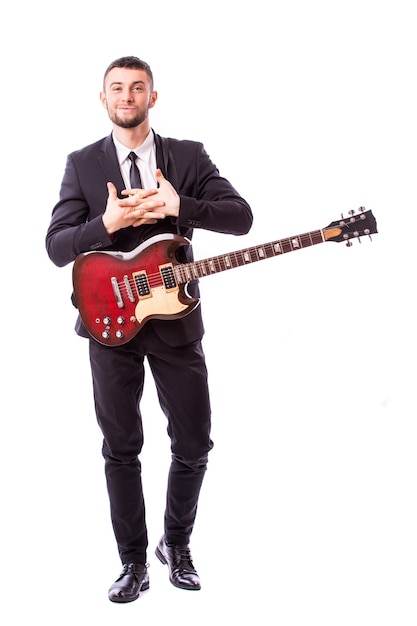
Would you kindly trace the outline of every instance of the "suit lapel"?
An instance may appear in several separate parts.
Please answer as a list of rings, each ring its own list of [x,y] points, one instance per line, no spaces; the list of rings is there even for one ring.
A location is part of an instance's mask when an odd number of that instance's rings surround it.
[[[169,149],[169,142],[168,138],[162,137],[158,134],[154,133],[156,147],[157,167],[160,168],[164,176],[168,179],[175,189],[179,192],[178,185],[178,181],[175,164]]]
[[[98,161],[105,175],[106,181],[111,182],[116,186],[119,196],[121,191],[125,188],[125,185],[121,173],[119,165],[115,146],[111,134],[103,140],[100,154],[98,158]]]

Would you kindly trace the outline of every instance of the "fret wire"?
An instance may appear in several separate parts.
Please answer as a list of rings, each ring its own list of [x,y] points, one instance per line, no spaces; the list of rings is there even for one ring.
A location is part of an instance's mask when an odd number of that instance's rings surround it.
[[[195,279],[262,260],[314,245],[323,242],[322,230],[318,230],[291,237],[278,240],[255,246],[198,261],[195,261],[188,264],[181,264],[174,266],[175,274],[179,282],[186,282],[194,278]]]

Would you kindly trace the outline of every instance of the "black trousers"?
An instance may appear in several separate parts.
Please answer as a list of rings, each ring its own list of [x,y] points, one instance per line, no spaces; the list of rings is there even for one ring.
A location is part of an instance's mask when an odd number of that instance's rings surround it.
[[[211,415],[205,358],[201,341],[173,348],[161,341],[149,321],[129,343],[115,347],[106,347],[90,339],[90,358],[96,414],[103,436],[103,452],[112,523],[122,563],[132,562],[145,564],[148,541],[139,455],[144,441],[140,405],[144,384],[144,358],[147,358],[156,386],[160,405],[168,420],[167,430],[171,441],[172,456],[167,485],[164,531],[167,541],[181,545],[188,544],[195,520],[199,495],[207,465],[208,453],[213,445],[210,437]]]

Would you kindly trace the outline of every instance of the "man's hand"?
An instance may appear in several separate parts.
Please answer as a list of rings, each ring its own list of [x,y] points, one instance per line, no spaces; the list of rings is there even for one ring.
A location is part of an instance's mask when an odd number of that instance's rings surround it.
[[[180,200],[179,196],[171,184],[163,175],[160,169],[156,169],[156,179],[159,185],[158,189],[146,190],[142,189],[132,190],[124,190],[121,194],[129,195],[129,199],[120,201],[120,205],[128,208],[129,212],[125,214],[125,220],[129,220],[129,225],[138,226],[144,223],[154,223],[158,219],[162,219],[168,216],[176,218],[179,214]],[[153,220],[153,222],[143,222],[144,219]],[[134,216],[136,221],[131,221]]]
[[[160,211],[164,204],[162,200],[153,197],[157,195],[157,189],[151,189],[147,190],[141,189],[129,189],[122,192],[123,194],[129,196],[125,199],[119,199],[117,195],[117,190],[113,183],[107,182],[108,193],[109,193],[105,211],[102,218],[107,232],[110,235],[119,230],[131,226],[139,226],[143,224],[153,224],[159,219],[165,219],[166,213]]]

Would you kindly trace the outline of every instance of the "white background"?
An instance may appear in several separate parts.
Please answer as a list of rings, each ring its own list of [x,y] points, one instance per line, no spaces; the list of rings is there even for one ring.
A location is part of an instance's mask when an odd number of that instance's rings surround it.
[[[416,625],[416,515],[415,282],[414,244],[416,195],[416,23],[412,1],[228,1],[90,2],[54,3],[16,2],[2,8],[2,319],[1,555],[2,623],[19,625],[36,620],[44,624],[98,623],[105,626],[124,620],[135,623],[203,624],[254,621],[267,625]],[[241,238],[197,231],[193,248],[196,260],[321,228],[362,205],[376,216],[379,233],[349,247],[332,242],[208,278],[201,283],[212,400],[214,443],[191,546],[204,588],[198,594],[175,589],[152,551],[161,534],[169,444],[150,375],[143,404],[145,430],[144,477],[150,540],[151,590],[136,602],[122,607],[109,603],[106,590],[120,569],[109,518],[101,455],[101,438],[94,416],[86,342],[74,334],[75,311],[70,304],[71,267],[57,269],[47,258],[43,240],[58,193],[67,154],[110,133],[110,124],[99,100],[103,72],[112,59],[129,54],[140,56],[151,64],[160,98],[150,117],[153,128],[162,135],[202,141],[215,164],[251,204],[255,217],[252,231]]]

